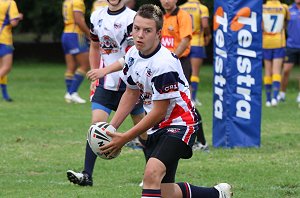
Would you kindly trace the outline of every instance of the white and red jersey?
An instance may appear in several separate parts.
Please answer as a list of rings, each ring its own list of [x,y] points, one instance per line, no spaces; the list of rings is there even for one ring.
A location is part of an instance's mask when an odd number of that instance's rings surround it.
[[[109,65],[113,63],[125,55],[126,51],[130,46],[134,45],[133,42],[131,33],[132,33],[133,20],[136,12],[126,7],[124,7],[118,11],[113,12],[108,9],[108,7],[104,7],[93,12],[90,19],[91,23],[91,27],[90,29],[91,35],[91,39],[96,42],[99,42],[100,46],[100,54],[104,64],[104,67]],[[116,91],[121,90],[119,89],[125,90],[125,86],[122,82],[119,76],[119,72],[115,72],[105,76],[104,78],[100,80],[100,85],[109,90]]]
[[[174,54],[160,44],[152,54],[148,56],[143,56],[134,46],[130,48],[125,57],[125,62],[123,70],[120,76],[128,88],[135,89],[139,89],[141,92],[141,96],[144,102],[144,109],[148,114],[151,110],[153,105],[152,101],[169,99],[170,103],[165,118],[159,124],[148,131],[148,134],[152,134],[157,130],[165,127],[177,125],[186,126],[193,126],[197,123],[198,119],[195,113],[195,109],[191,101],[190,96],[189,84],[184,75],[180,61]]]

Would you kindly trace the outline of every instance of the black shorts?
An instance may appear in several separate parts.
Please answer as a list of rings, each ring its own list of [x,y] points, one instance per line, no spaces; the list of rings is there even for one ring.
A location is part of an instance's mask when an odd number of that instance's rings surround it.
[[[181,57],[180,60],[184,74],[189,84],[190,84],[190,80],[192,71],[192,67],[191,65],[190,58],[188,57]]]
[[[94,96],[93,95],[91,103],[96,103],[100,105],[105,107],[110,110],[116,111],[117,109],[122,96],[125,91],[113,91],[102,88],[104,87],[98,86],[96,89]],[[131,114],[136,115],[144,112],[143,105],[143,104],[140,100],[135,106],[131,112]]]
[[[286,63],[292,63],[296,64],[299,63],[300,51],[300,49],[296,48],[286,48],[285,64]]]
[[[196,133],[195,133],[197,125],[193,128],[195,128],[187,143],[182,141],[183,135],[187,128],[186,126],[174,126],[170,127],[167,127],[156,132],[148,136],[145,147],[146,147],[145,152],[147,162],[152,157],[157,159],[161,161],[166,167],[166,174],[163,179],[161,183],[175,183],[175,177],[179,159],[187,159],[191,158],[193,153],[192,150],[192,146],[195,141]],[[174,134],[174,130],[178,132]]]

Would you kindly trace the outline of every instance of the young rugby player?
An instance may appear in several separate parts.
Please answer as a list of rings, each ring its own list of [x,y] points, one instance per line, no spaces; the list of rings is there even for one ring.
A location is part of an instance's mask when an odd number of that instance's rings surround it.
[[[175,183],[175,177],[179,159],[183,158],[188,160],[192,155],[192,146],[195,140],[197,127],[199,119],[195,111],[194,105],[191,101],[190,96],[189,84],[183,72],[180,61],[177,56],[166,48],[162,46],[160,42],[163,23],[163,14],[159,7],[151,4],[147,4],[140,7],[134,19],[133,28],[133,37],[135,45],[125,54],[125,63],[122,72],[120,76],[127,86],[126,90],[121,99],[120,103],[116,112],[110,123],[115,128],[119,127],[139,99],[141,94],[144,101],[144,108],[147,113],[143,119],[131,129],[124,133],[107,133],[112,137],[112,141],[108,144],[99,148],[104,152],[111,152],[111,154],[117,152],[129,141],[146,131],[148,134],[146,145],[147,155],[147,162],[144,173],[144,183],[142,193],[142,198],[170,197],[175,198],[199,197],[212,198],[231,198],[231,186],[226,183],[222,183],[210,188],[195,186],[188,183]]]
[[[107,121],[111,112],[116,110],[119,104],[120,99],[126,88],[125,83],[120,79],[119,72],[116,72],[108,74],[103,78],[98,74],[101,69],[99,69],[100,61],[102,59],[104,69],[111,64],[123,57],[128,49],[133,45],[134,45],[131,33],[132,31],[133,19],[136,13],[136,12],[130,9],[125,6],[125,0],[108,0],[108,7],[101,9],[99,9],[92,13],[91,20],[91,30],[90,61],[92,70],[87,73],[88,78],[94,81],[99,79],[99,83],[92,98],[92,123]],[[93,184],[92,176],[97,156],[93,153],[87,141],[86,146],[84,169],[82,172],[77,172],[70,170],[67,171],[67,176],[70,181],[81,186],[92,186]],[[144,110],[142,104],[137,102],[131,112],[131,117],[135,125],[144,117]]]

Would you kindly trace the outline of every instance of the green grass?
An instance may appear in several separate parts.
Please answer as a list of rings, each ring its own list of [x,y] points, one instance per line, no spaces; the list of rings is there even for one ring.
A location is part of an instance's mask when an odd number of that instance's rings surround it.
[[[14,102],[8,103],[0,100],[0,197],[90,197],[113,198],[125,198],[140,197],[141,188],[137,186],[142,178],[144,163],[142,152],[124,148],[120,156],[113,160],[109,161],[98,159],[94,170],[94,187],[83,188],[69,183],[66,177],[66,170],[71,169],[82,170],[83,166],[86,134],[91,118],[90,104],[78,105],[65,103],[63,99],[65,90],[63,77],[65,65],[61,64],[24,63],[18,62],[14,66],[9,79],[9,90]],[[210,147],[211,153],[195,152],[191,160],[181,160],[177,174],[177,181],[187,181],[196,185],[211,186],[219,182],[230,182],[234,188],[234,198],[300,198],[300,141],[299,123],[300,111],[295,101],[298,90],[296,76],[300,74],[299,68],[295,68],[288,89],[287,101],[276,108],[263,108],[262,125],[262,144],[260,148],[217,149]],[[211,146],[212,130],[212,67],[208,66],[201,69],[201,84],[199,92],[199,97],[203,104],[199,109],[202,114],[206,136]],[[89,83],[85,81],[80,90],[80,95],[88,98]],[[121,127],[121,131],[128,129],[132,124],[128,119]]]

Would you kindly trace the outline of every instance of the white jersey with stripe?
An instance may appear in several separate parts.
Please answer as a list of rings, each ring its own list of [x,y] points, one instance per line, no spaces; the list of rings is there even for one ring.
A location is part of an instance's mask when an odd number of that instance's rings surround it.
[[[100,45],[100,54],[103,61],[103,67],[107,66],[113,63],[125,55],[126,51],[129,47],[133,45],[132,34],[131,36],[132,31],[133,19],[136,13],[136,12],[124,6],[121,10],[115,12],[111,12],[108,7],[104,7],[99,9],[92,13],[90,20],[91,22],[91,29],[90,27],[91,35],[91,39],[94,41],[98,41]],[[115,72],[105,76],[103,80],[101,78],[100,83],[103,88],[114,91],[118,91],[120,89],[125,89],[125,86],[121,87],[121,80],[119,76],[119,72]]]
[[[127,53],[125,57],[125,62],[123,70],[120,76],[128,88],[135,89],[139,89],[144,103],[144,109],[148,114],[151,110],[153,105],[152,101],[169,99],[170,103],[165,118],[159,124],[148,131],[148,134],[152,134],[159,129],[170,126],[178,125],[179,126],[193,126],[197,123],[198,119],[195,113],[195,109],[192,101],[191,103],[189,86],[188,82],[184,75],[180,61],[175,55],[166,48],[161,45],[159,45],[155,51],[150,56],[142,56],[134,45]]]

